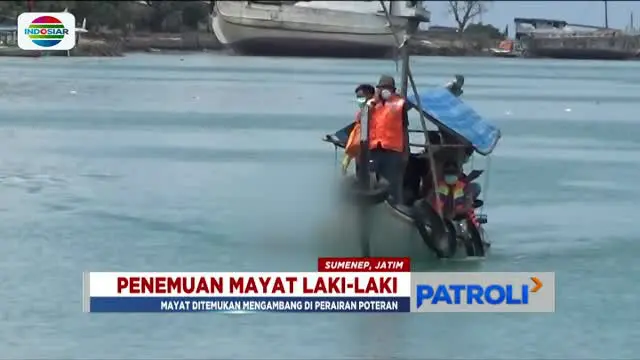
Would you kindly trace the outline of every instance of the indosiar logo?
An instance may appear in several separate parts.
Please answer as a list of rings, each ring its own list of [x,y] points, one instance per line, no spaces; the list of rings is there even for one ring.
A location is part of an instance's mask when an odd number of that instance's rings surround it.
[[[412,311],[421,312],[555,312],[555,273],[541,273],[537,274],[523,273],[413,273],[412,280],[414,287]],[[415,274],[420,279],[414,279]]]
[[[74,15],[66,12],[60,13],[23,13],[18,18],[18,44],[21,49],[26,50],[70,50],[76,45],[76,36],[75,19]]]

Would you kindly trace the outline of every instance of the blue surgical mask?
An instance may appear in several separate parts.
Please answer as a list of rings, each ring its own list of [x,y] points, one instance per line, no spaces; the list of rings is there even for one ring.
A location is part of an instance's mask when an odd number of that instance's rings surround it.
[[[446,183],[449,185],[453,185],[457,182],[458,178],[458,176],[456,175],[445,175],[444,178],[445,183]]]
[[[363,108],[365,106],[366,102],[366,98],[364,97],[357,97],[356,100],[356,102],[359,108]]]

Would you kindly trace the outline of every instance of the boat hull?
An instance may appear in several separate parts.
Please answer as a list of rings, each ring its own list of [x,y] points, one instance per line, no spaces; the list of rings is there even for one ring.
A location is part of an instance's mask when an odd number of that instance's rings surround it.
[[[599,60],[626,60],[634,57],[640,46],[640,38],[635,36],[607,36],[591,37],[587,36],[577,37],[565,37],[559,36],[556,37],[527,38],[523,39],[525,44],[527,57],[551,58],[564,59],[580,59],[584,60],[588,59]]]
[[[636,53],[628,52],[614,51],[591,49],[535,49],[527,51],[527,57],[549,58],[562,59],[589,60],[626,60],[634,57]]]
[[[522,57],[522,54],[518,52],[513,52],[501,51],[493,49],[491,49],[490,52],[493,57],[510,58]]]
[[[238,55],[255,56],[307,57],[344,58],[391,58],[393,55],[393,48],[386,46],[382,46],[330,39],[315,39],[311,41],[304,39],[289,37],[272,38],[266,37],[258,37],[238,41],[229,47]]]
[[[396,47],[395,40],[382,17],[373,14],[351,13],[340,11],[299,8],[292,6],[266,6],[258,9],[255,5],[242,8],[242,2],[218,2],[216,14],[211,17],[212,29],[221,43],[240,55],[313,57],[366,58],[385,58],[393,55]]]
[[[442,251],[451,255],[447,259],[459,260],[482,259],[488,255],[489,246],[485,238],[482,250],[482,256],[469,256],[466,245],[460,241],[452,240],[448,237],[452,235],[448,232],[440,236],[436,234],[435,226],[431,226],[428,219],[425,219],[425,229],[430,238],[425,239],[418,229],[413,219],[390,205],[386,201],[369,207],[367,212],[368,244],[359,244],[360,256],[374,256],[408,257],[420,262],[427,262],[441,260],[425,241],[431,241],[433,245]],[[348,229],[340,225],[340,233],[352,235],[354,243],[358,241],[362,231],[360,219],[358,215],[359,210],[354,204],[343,208],[348,212],[340,217],[349,222]],[[355,247],[350,247],[355,252]]]

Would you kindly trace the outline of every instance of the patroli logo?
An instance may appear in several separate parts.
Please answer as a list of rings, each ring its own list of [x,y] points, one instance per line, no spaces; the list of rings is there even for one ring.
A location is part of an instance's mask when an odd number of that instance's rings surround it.
[[[64,12],[62,13],[23,13],[18,18],[18,44],[21,49],[26,50],[36,50],[40,51],[53,50],[70,50],[74,48],[76,43],[75,20],[75,16],[70,13]]]
[[[412,273],[412,312],[555,312],[555,273],[546,272],[540,273],[450,273]]]

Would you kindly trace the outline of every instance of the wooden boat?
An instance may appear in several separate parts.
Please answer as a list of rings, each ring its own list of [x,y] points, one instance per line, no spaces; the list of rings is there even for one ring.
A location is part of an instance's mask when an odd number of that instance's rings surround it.
[[[350,175],[344,181],[344,195],[356,208],[365,203],[367,207],[369,232],[368,246],[370,255],[383,256],[398,256],[454,258],[485,257],[490,246],[490,242],[485,233],[484,225],[476,227],[466,218],[443,220],[426,201],[419,199],[407,199],[401,204],[392,204],[387,201],[386,185],[377,183],[369,190],[358,189],[356,176]],[[484,119],[454,94],[450,88],[423,91],[419,95],[421,107],[417,106],[416,96],[407,97],[414,110],[422,112],[438,130],[428,132],[431,148],[446,147],[441,139],[457,139],[462,146],[472,147],[475,153],[482,156],[489,156],[496,146],[501,136],[500,130]],[[327,135],[322,139],[338,147],[344,148],[353,123],[333,134]],[[411,158],[422,159],[427,157],[424,151],[410,154]],[[483,205],[482,200],[476,199],[474,205],[478,211]],[[487,217],[479,213],[478,218],[482,224],[487,224]],[[475,169],[467,177],[478,176],[483,172]],[[410,160],[405,175],[414,170]],[[410,130],[420,134],[423,130]]]
[[[361,130],[359,164],[365,164],[359,167],[355,177],[348,177],[344,180],[342,196],[354,207],[350,211],[357,214],[358,220],[354,225],[358,227],[362,256],[396,256],[452,258],[485,257],[489,246],[483,226],[476,226],[466,217],[445,219],[423,199],[406,197],[391,204],[388,199],[388,187],[384,180],[378,180],[369,161],[368,147],[369,108],[366,104],[360,116]],[[421,129],[409,131],[424,135],[424,143],[409,143],[415,147],[419,147],[424,151],[411,154],[403,176],[404,180],[412,179],[412,171],[418,170],[412,166],[412,160],[423,158],[427,161],[432,184],[436,184],[436,152],[449,147],[461,147],[487,157],[496,146],[501,136],[500,130],[484,119],[459,98],[463,91],[464,77],[459,76],[445,88],[422,91],[418,90],[410,70],[410,49],[413,37],[422,21],[428,21],[429,15],[423,7],[421,1],[398,2],[399,6],[392,12],[380,1],[389,24],[393,24],[392,15],[407,19],[407,24],[402,34],[396,34],[396,41],[401,57],[400,95],[406,98],[411,106],[420,116]],[[337,147],[344,147],[352,124],[332,134],[323,139]],[[483,203],[475,193],[474,208],[481,208]],[[426,123],[430,123],[438,130],[429,130]],[[413,94],[408,96],[409,85]],[[405,188],[412,185],[404,181]],[[471,173],[466,177],[469,183]],[[486,218],[481,218],[481,222],[486,222]]]

